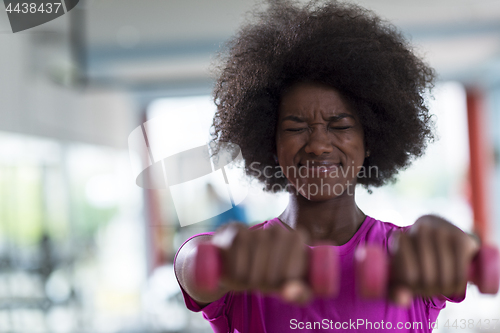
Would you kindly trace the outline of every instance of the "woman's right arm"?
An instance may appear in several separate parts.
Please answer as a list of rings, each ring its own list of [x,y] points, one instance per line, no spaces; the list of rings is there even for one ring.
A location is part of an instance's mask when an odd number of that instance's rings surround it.
[[[267,229],[250,230],[238,223],[225,226],[217,231],[214,235],[201,235],[193,238],[184,244],[179,251],[174,264],[176,275],[182,287],[201,307],[219,299],[231,290],[237,291],[254,290],[266,293],[278,293],[285,301],[301,303],[311,298],[311,290],[305,282],[307,263],[304,239],[298,232],[286,230],[280,227],[274,227]],[[218,289],[213,292],[202,291],[196,288],[194,266],[197,246],[202,242],[210,242],[219,248],[223,262],[222,274]]]
[[[182,287],[195,302],[202,307],[220,298],[230,290],[221,285],[215,292],[209,293],[201,291],[197,288],[194,279],[194,259],[196,252],[197,245],[201,242],[210,242],[214,236],[208,235],[201,235],[191,239],[182,246],[178,253],[174,263],[175,273],[179,282]]]

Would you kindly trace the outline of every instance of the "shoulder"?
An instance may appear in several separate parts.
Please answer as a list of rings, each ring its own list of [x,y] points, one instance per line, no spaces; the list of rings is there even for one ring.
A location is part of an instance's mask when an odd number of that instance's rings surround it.
[[[174,263],[176,258],[181,250],[186,251],[187,248],[191,248],[196,245],[200,242],[209,240],[214,234],[214,232],[206,232],[204,233],[196,234],[192,236],[185,240],[179,248],[174,258]]]
[[[249,228],[251,230],[263,229],[267,229],[274,226],[278,226],[284,227],[283,225],[278,218],[274,218],[257,224]]]
[[[381,244],[388,247],[394,237],[399,233],[406,232],[411,226],[398,226],[390,222],[381,221],[371,217],[367,216],[366,224],[366,233],[364,233],[364,238],[366,243],[372,243]]]
[[[397,231],[401,232],[405,232],[412,226],[400,226],[393,224],[393,223],[380,220],[374,218],[369,216],[367,216],[366,221],[368,225],[368,230],[372,232],[381,233],[383,234],[395,232]]]
[[[391,222],[373,219],[375,220],[375,224],[377,225],[384,230],[388,232],[394,231],[398,231],[405,232],[409,227],[410,229],[411,225],[407,226],[399,226]]]

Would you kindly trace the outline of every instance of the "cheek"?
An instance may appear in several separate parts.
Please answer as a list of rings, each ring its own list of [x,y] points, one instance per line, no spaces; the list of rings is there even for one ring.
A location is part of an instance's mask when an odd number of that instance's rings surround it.
[[[293,159],[293,154],[290,154],[290,152],[284,149],[280,152],[282,153],[278,152],[278,161],[279,165],[282,169],[283,172],[286,177],[290,179],[288,172],[289,171],[295,167],[294,158]]]
[[[276,143],[276,153],[279,161],[281,165],[289,165],[293,164],[293,160],[295,155],[298,150],[296,148],[297,144],[292,140],[279,137],[278,136]]]
[[[361,159],[361,163],[363,161],[365,156],[365,152],[364,137],[362,131],[361,133],[357,133],[347,138],[346,139],[345,143],[346,141],[345,149],[350,151],[351,152],[350,156],[354,161],[359,162]]]
[[[277,140],[277,151],[278,163],[281,167],[283,173],[287,179],[293,183],[295,178],[294,175],[297,172],[294,172],[296,164],[294,159],[296,155],[294,148],[294,144],[288,141],[284,140]]]

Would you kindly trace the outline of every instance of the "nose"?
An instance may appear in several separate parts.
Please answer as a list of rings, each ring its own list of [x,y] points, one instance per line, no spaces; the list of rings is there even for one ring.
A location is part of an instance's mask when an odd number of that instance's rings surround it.
[[[308,138],[305,148],[305,152],[309,154],[313,154],[319,156],[323,154],[332,152],[333,148],[328,135],[327,131],[321,128],[314,128]]]

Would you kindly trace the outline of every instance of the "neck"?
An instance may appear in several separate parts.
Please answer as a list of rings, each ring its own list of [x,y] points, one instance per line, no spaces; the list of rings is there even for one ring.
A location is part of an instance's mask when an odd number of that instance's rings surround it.
[[[363,222],[366,216],[357,206],[354,199],[354,194],[350,195],[344,195],[325,201],[311,201],[296,193],[292,193],[287,207],[283,213],[278,218],[293,229],[303,229],[309,234],[309,244],[319,241],[325,241],[332,242],[337,245],[342,245],[351,239]]]

